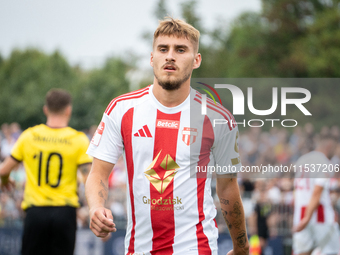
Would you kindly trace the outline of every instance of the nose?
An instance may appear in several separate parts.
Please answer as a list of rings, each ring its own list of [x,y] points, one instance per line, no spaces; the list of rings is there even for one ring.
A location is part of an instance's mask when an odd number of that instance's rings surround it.
[[[167,52],[169,53],[166,55],[166,62],[175,62],[174,51],[175,50],[171,49]]]

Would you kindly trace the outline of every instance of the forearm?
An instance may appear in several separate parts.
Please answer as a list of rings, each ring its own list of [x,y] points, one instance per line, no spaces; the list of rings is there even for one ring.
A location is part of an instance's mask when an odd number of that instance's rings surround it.
[[[96,207],[105,206],[107,200],[108,194],[108,181],[101,175],[97,173],[91,173],[91,171],[87,179],[85,187],[85,193],[89,207],[90,209]]]
[[[4,162],[0,164],[0,177],[2,181],[8,181],[10,174],[11,171],[20,164],[19,162],[15,160],[11,157],[7,157],[4,161]]]
[[[236,178],[228,180],[230,184],[223,187],[218,187],[218,194],[220,201],[221,209],[223,217],[227,225],[233,242],[233,246],[234,254],[249,254],[249,247],[246,229],[244,210],[243,207]]]
[[[113,168],[113,165],[106,162],[98,162],[98,160],[93,160],[92,168],[87,178],[85,186],[85,193],[90,210],[93,208],[104,207],[106,203],[108,196],[108,178],[112,168]]]

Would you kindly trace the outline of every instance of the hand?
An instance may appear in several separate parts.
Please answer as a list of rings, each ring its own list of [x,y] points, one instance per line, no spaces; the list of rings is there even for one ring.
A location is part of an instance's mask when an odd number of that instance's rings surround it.
[[[8,178],[1,178],[0,189],[3,191],[9,191],[9,192],[13,190],[15,187],[15,183],[12,179]]]
[[[299,232],[303,230],[308,224],[309,223],[309,219],[306,217],[305,217],[294,227],[293,228],[293,232]]]
[[[99,207],[92,210],[90,210],[90,228],[94,234],[98,237],[105,238],[112,232],[116,232],[115,224],[114,223],[112,214],[110,210],[103,207]]]
[[[246,247],[241,248],[237,248],[237,246],[235,250],[235,248],[227,253],[227,255],[249,255],[249,243],[248,243],[244,246]]]
[[[110,233],[105,237],[101,238],[102,242],[106,242],[111,238],[112,234]]]

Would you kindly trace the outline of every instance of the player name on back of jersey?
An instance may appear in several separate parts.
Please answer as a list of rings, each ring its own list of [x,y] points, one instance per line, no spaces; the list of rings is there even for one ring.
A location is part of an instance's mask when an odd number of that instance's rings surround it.
[[[156,126],[159,128],[163,128],[178,129],[179,127],[180,122],[178,121],[171,120],[157,119],[156,123],[158,124]]]
[[[33,136],[33,140],[39,142],[51,143],[56,144],[70,145],[72,144],[70,140],[70,139],[58,137],[48,136],[43,136],[35,134]]]

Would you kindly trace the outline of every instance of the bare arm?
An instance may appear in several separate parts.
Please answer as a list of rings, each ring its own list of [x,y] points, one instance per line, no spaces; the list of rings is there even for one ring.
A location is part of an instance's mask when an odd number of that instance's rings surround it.
[[[228,255],[249,255],[249,246],[246,229],[245,221],[245,217],[242,203],[239,191],[239,187],[236,178],[221,178],[217,178],[217,194],[220,200],[221,210],[225,221],[227,225],[232,239],[233,245],[233,251],[229,252]]]
[[[112,214],[110,210],[105,208],[105,204],[108,196],[108,178],[111,172],[114,165],[110,163],[94,158],[91,170],[88,176],[85,186],[85,193],[89,207],[90,213],[90,228],[96,236],[101,237],[106,237],[111,232],[115,232],[116,230]]]
[[[312,196],[306,209],[304,217],[301,220],[296,227],[294,227],[293,231],[296,232],[298,232],[304,229],[308,224],[312,216],[314,211],[315,211],[319,204],[320,198],[324,187],[316,185],[314,188]]]
[[[21,163],[17,161],[11,157],[7,157],[4,161],[0,166],[0,174],[1,182],[0,186],[1,190],[8,190],[10,191],[13,186],[14,188],[14,183],[13,181],[9,179],[10,172]]]

